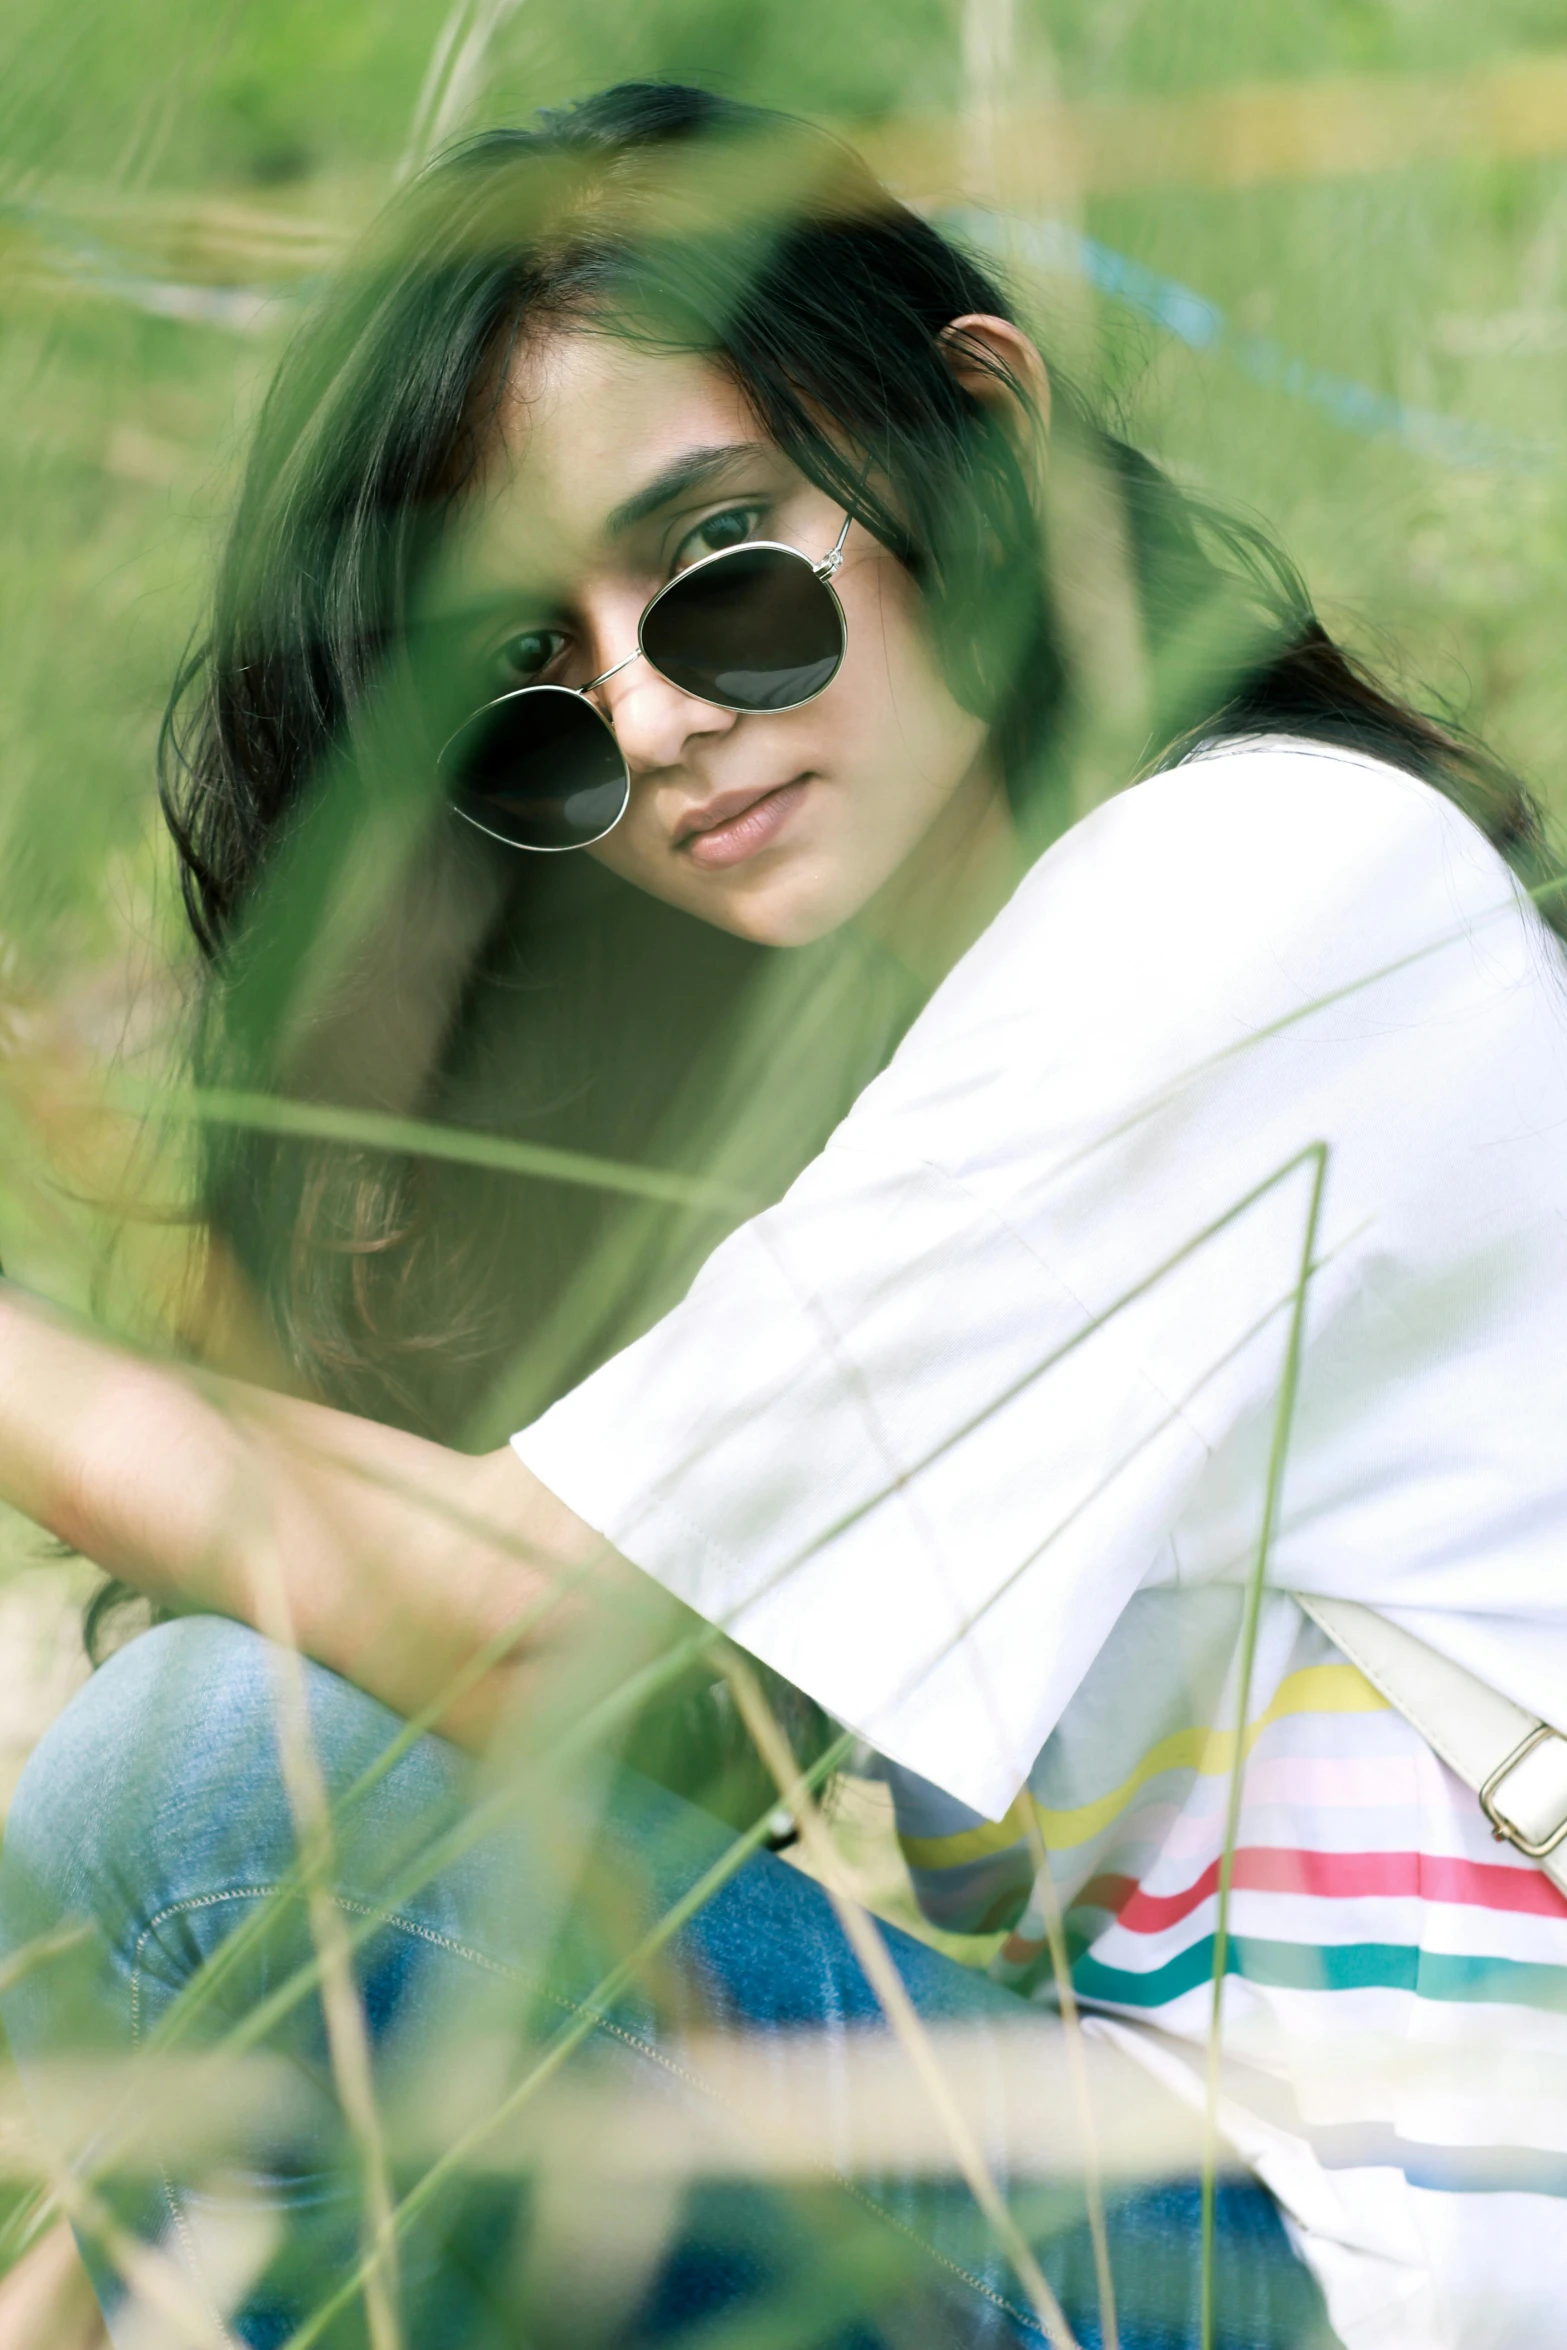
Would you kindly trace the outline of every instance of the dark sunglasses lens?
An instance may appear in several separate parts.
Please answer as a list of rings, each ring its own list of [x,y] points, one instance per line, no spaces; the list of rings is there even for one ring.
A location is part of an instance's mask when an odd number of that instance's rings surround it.
[[[448,742],[438,762],[458,811],[482,829],[520,848],[561,851],[586,845],[602,837],[624,813],[629,791],[627,769],[609,725],[583,698],[559,687],[542,686],[519,690],[481,708]]]
[[[738,548],[673,582],[644,617],[640,642],[646,658],[671,682],[696,697],[742,711],[782,711],[809,700],[832,680],[844,656],[844,627],[836,597],[804,557],[780,548]]]

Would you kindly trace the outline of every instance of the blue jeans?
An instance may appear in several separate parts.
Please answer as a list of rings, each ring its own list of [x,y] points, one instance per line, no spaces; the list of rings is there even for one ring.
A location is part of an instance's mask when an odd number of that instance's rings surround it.
[[[812,1881],[764,1853],[746,1858],[634,1978],[604,1987],[619,1959],[734,1847],[728,1828],[640,1777],[608,1767],[568,1792],[543,1779],[520,1801],[437,1738],[410,1740],[387,1762],[404,1725],[357,1689],[317,1667],[304,1668],[312,1741],[336,1819],[311,1908],[297,1881],[299,1843],[278,1747],[277,1653],[243,1627],[198,1617],[136,1639],[100,1671],[37,1748],[15,1799],[0,1867],[0,1935],[11,1952],[51,1936],[4,1998],[4,2025],[49,2127],[50,2057],[240,2049],[282,2099],[233,2124],[243,2143],[172,2159],[73,2145],[103,2218],[171,2255],[222,2314],[223,2339],[278,2350],[311,2318],[331,2350],[370,2339],[356,2276],[368,2157],[344,2117],[314,1965],[324,1909],[346,1939],[362,2005],[400,2220],[395,2291],[408,2350],[560,2350],[692,2342],[789,2350],[997,2350],[1044,2341],[1018,2280],[961,2182],[886,2157],[849,2180],[828,2166],[748,2176],[744,2162],[673,2165],[665,2182],[618,2160],[621,2115],[666,2116],[673,2138],[708,2097],[681,2052],[735,2043],[773,2069],[823,2062],[828,2103],[856,2095],[854,2068],[830,2060],[886,2027],[831,1905]],[[1108,2190],[1108,2231],[1123,2350],[1184,2350],[1198,2342],[1199,2192],[1193,2179]],[[1332,2343],[1317,2292],[1260,2185],[1220,2181],[1217,2222],[1217,2350],[1315,2350]],[[1004,2181],[1011,2208],[1083,2345],[1103,2341],[1090,2236],[1079,2188],[1067,2176]],[[925,2021],[1003,2036],[1026,2012],[1011,1992],[888,1927],[883,1939]],[[94,2219],[77,2229],[112,2330],[133,2330],[112,2244]],[[481,2111],[511,2153],[429,2170]],[[591,2124],[567,2144],[564,2093],[581,2092]],[[551,2078],[532,2105],[518,2087],[544,2057]]]

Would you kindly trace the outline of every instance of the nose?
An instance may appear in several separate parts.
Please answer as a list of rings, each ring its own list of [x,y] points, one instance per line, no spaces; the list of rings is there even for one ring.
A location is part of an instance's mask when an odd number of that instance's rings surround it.
[[[592,689],[592,698],[610,722],[632,776],[679,766],[689,746],[698,738],[722,735],[734,726],[734,714],[687,695],[659,673],[639,650],[639,627],[647,593],[644,583],[602,582],[585,599],[588,636],[601,682]]]
[[[684,693],[655,670],[640,654],[598,688],[595,696],[612,724],[621,753],[633,775],[679,766],[694,739],[724,734],[734,726],[735,714]]]

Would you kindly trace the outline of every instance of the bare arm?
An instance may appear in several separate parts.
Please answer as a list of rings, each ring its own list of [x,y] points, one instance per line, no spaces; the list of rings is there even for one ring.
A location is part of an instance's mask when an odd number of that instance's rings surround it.
[[[485,1645],[520,1619],[537,1618],[508,1661],[490,1671],[445,1712],[440,1727],[469,1743],[482,1742],[516,1684],[582,1625],[583,1599],[554,1604],[556,1593],[606,1569],[619,1591],[652,1601],[655,1589],[534,1478],[510,1449],[474,1458],[346,1413],[141,1361],[70,1324],[10,1284],[0,1280],[0,1497],[100,1565],[166,1605],[227,1614],[296,1641],[300,1648],[406,1714],[431,1706]]]

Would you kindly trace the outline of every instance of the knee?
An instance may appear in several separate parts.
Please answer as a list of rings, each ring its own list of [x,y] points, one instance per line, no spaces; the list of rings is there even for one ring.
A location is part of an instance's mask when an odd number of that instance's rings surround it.
[[[191,1619],[157,1629],[128,1644],[85,1685],[35,1748],[13,1798],[0,1857],[0,1947],[16,1972],[4,2000],[6,2030],[19,2057],[49,2049],[66,2026],[89,2044],[121,2009],[125,1941],[210,1863],[226,1814],[219,1786],[222,1747],[261,1755],[266,1664],[264,1643],[241,1627],[212,1619]]]
[[[0,1940],[12,1948],[65,1918],[148,1913],[164,1897],[198,1882],[213,1888],[263,1883],[288,1873],[296,1857],[295,1829],[286,1795],[279,1740],[282,1653],[249,1628],[218,1617],[191,1617],[163,1625],[131,1642],[95,1674],[39,1743],[18,1785],[0,1857]],[[355,1686],[308,1662],[304,1664],[311,1766],[320,1771],[333,1806],[354,1790],[352,1824],[340,1840],[340,1858],[369,1882],[384,1881],[400,1855],[439,1826],[460,1802],[466,1775],[454,1749],[426,1737],[401,1750],[402,1721]]]
[[[89,1680],[35,1748],[14,1794],[0,1860],[0,1925],[8,1942],[47,1929],[51,1919],[95,1912],[105,1880],[143,1873],[149,1852],[188,1845],[193,1823],[216,1817],[225,1785],[231,1801],[243,1774],[256,1786],[271,1759],[270,1680],[266,1643],[247,1628],[218,1618],[190,1618],[160,1626],[127,1644]]]

